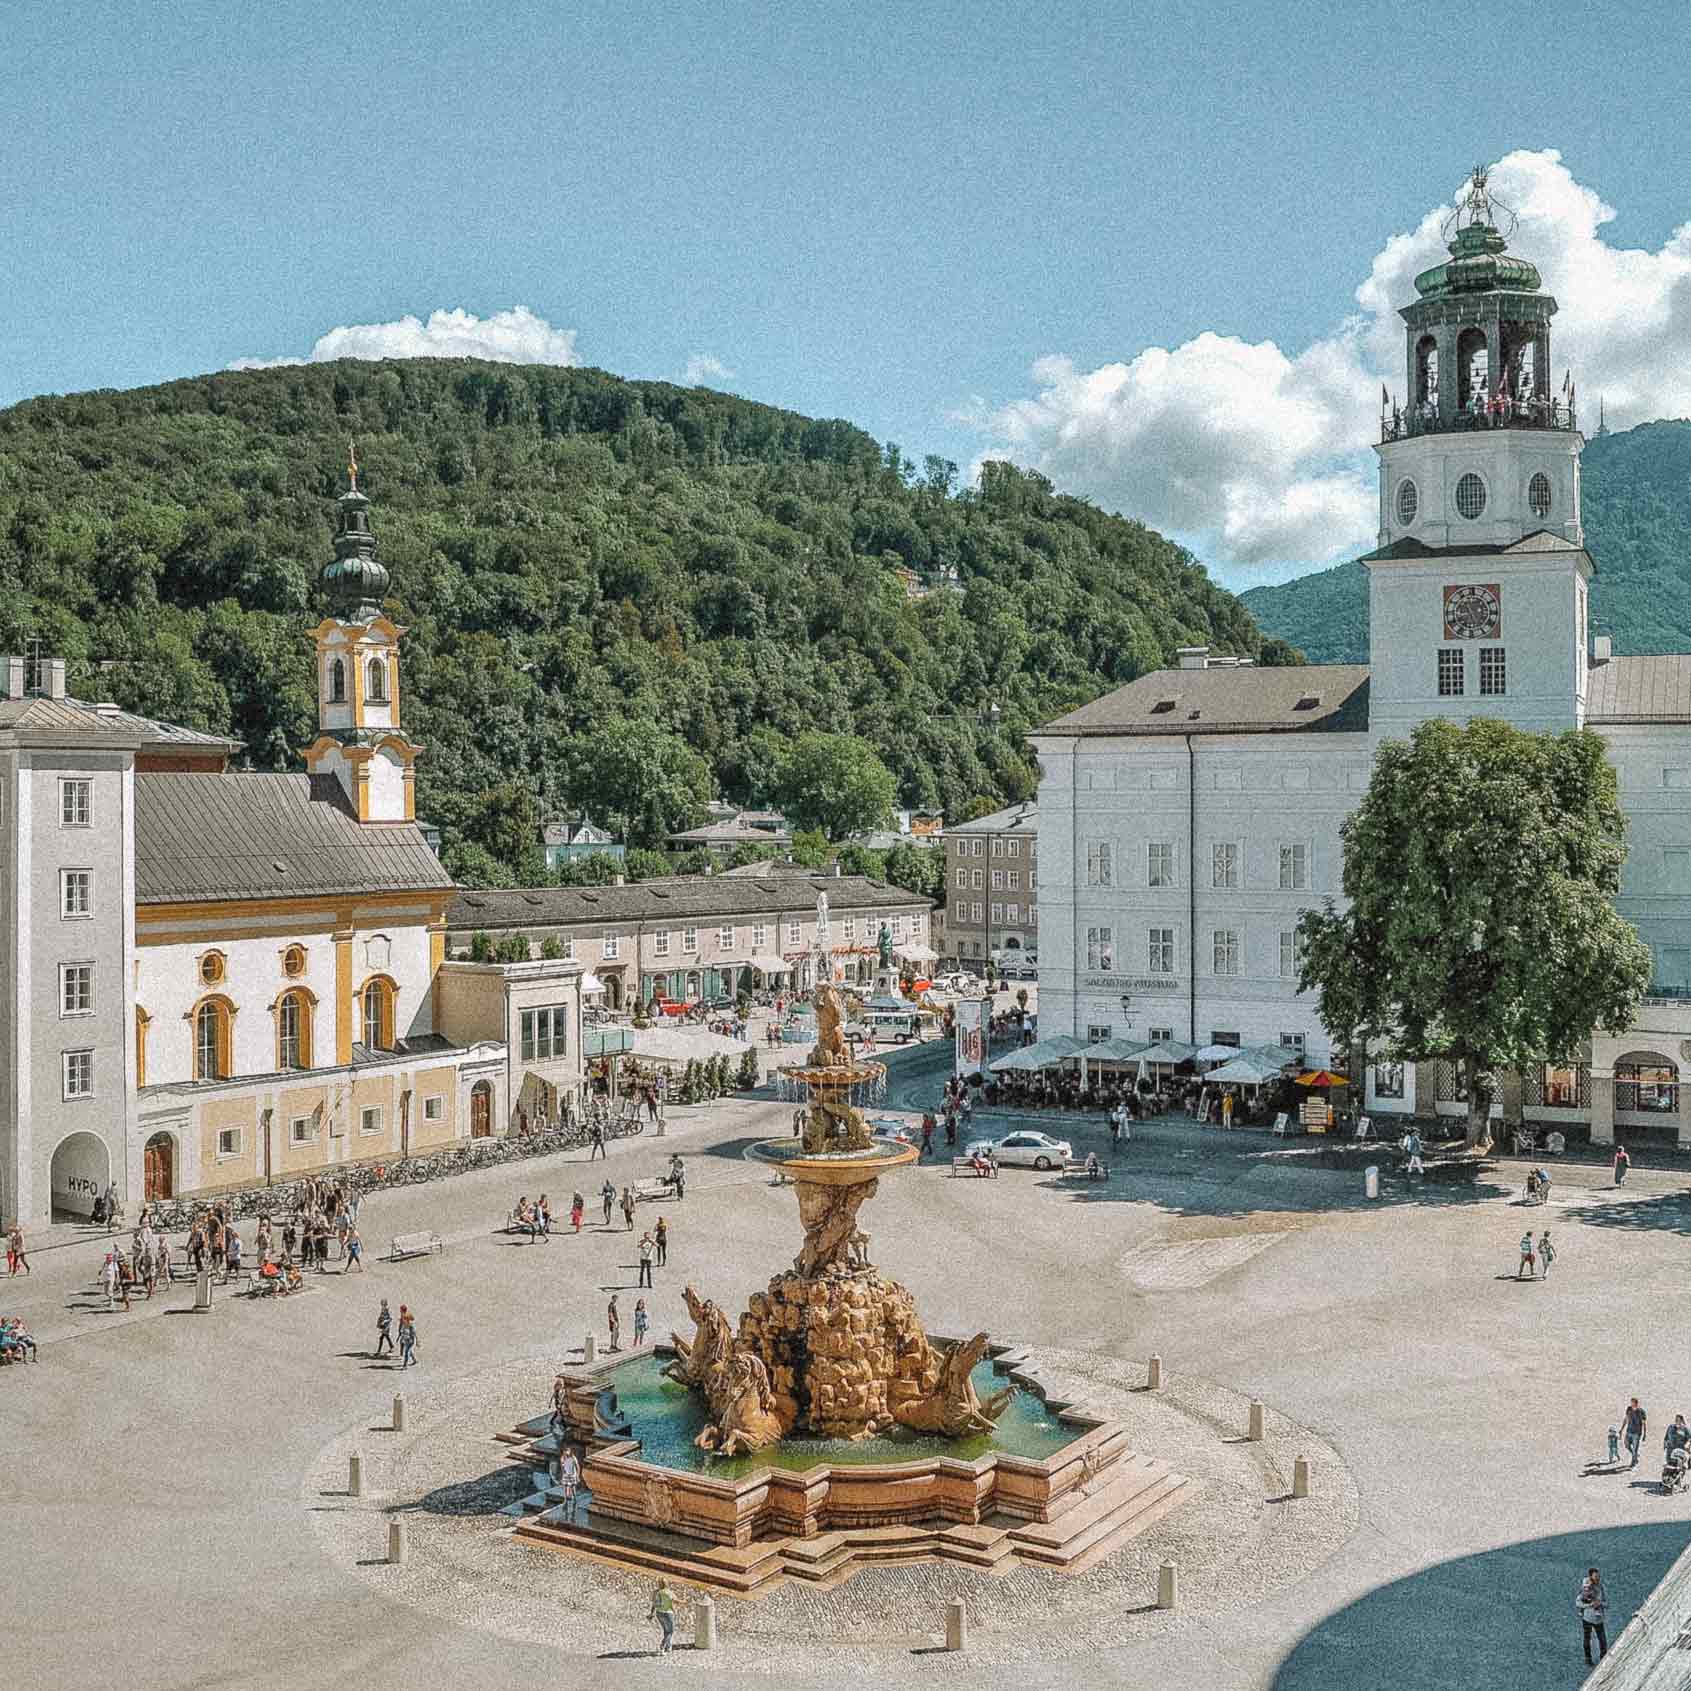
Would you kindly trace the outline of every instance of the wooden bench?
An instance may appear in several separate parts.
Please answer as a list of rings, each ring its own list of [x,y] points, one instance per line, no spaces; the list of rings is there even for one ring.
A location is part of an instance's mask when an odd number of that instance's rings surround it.
[[[988,1159],[986,1163],[987,1172],[983,1177],[976,1168],[973,1159],[965,1156],[955,1156],[950,1159],[951,1177],[963,1175],[979,1178],[997,1178],[999,1170],[995,1161]]]
[[[438,1233],[431,1231],[417,1231],[393,1236],[390,1243],[389,1261],[398,1261],[409,1257],[441,1252],[444,1245]]]

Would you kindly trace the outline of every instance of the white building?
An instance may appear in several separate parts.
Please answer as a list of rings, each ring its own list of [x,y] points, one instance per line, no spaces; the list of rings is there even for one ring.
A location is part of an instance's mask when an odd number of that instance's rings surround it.
[[[1631,831],[1619,907],[1654,948],[1657,986],[1634,1029],[1618,1039],[1596,1034],[1578,1064],[1506,1078],[1494,1110],[1562,1124],[1589,1123],[1593,1140],[1654,1125],[1691,1144],[1691,935],[1691,656],[1627,658],[1588,638],[1587,596],[1594,565],[1582,542],[1578,432],[1570,395],[1550,394],[1549,319],[1557,309],[1530,263],[1507,255],[1481,176],[1455,219],[1450,261],[1416,278],[1418,300],[1405,307],[1410,401],[1381,431],[1379,548],[1370,555],[1370,664],[1271,669],[1185,647],[1175,669],[1154,672],[1046,726],[1034,739],[1040,759],[1041,1032],[1283,1046],[1324,1064],[1334,1053],[1311,996],[1297,993],[1296,921],[1341,891],[1340,826],[1368,786],[1374,749],[1428,717],[1496,716],[1533,731],[1590,725],[1608,741]],[[1376,1112],[1463,1113],[1451,1064],[1369,1062],[1365,1105]]]

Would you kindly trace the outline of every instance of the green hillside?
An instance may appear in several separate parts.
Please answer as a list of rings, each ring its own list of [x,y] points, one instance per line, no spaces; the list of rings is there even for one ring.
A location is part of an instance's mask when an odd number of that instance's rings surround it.
[[[810,728],[862,735],[890,769],[903,802],[959,813],[970,800],[1013,801],[1037,784],[1023,735],[1040,722],[1166,661],[1183,642],[1288,660],[1188,554],[1146,528],[1053,493],[1043,478],[992,464],[981,491],[955,491],[956,466],[929,458],[919,468],[844,421],[818,421],[713,392],[620,380],[599,371],[427,360],[237,371],[145,389],[35,399],[0,413],[0,650],[34,637],[71,660],[72,691],[242,738],[255,767],[293,767],[315,724],[306,633],[323,610],[318,588],[350,436],[355,438],[404,644],[406,729],[423,743],[418,812],[443,827],[450,862],[469,879],[523,874],[535,814],[573,805],[629,816],[637,845],[692,819],[714,790],[743,803],[768,797],[792,739]]]
[[[1691,420],[1659,421],[1589,441],[1583,456],[1582,499],[1587,544],[1598,566],[1592,597],[1592,631],[1612,635],[1617,654],[1691,652]],[[1311,662],[1362,662],[1368,658],[1367,586],[1364,566],[1351,562],[1280,585],[1249,589],[1241,596],[1263,629],[1301,649]]]

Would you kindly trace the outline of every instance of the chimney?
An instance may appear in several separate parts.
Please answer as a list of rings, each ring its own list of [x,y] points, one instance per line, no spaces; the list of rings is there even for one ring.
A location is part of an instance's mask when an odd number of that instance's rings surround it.
[[[66,695],[66,660],[61,657],[45,660],[44,689],[47,697],[61,701]]]
[[[1612,658],[1612,637],[1607,635],[1596,635],[1593,640],[1592,662],[1596,665],[1607,664]]]
[[[1177,649],[1178,667],[1183,670],[1201,670],[1206,667],[1208,656],[1208,646],[1184,646]]]
[[[4,660],[5,697],[9,699],[21,699],[25,694],[26,659],[21,656],[7,656]]]

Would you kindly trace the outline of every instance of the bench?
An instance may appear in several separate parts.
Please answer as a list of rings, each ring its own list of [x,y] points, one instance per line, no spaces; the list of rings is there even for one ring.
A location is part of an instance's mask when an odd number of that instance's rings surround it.
[[[409,1257],[441,1252],[444,1245],[438,1233],[431,1231],[417,1231],[393,1236],[390,1243],[389,1261],[398,1261]]]
[[[997,1178],[999,1170],[995,1161],[987,1159],[987,1174],[983,1176],[976,1169],[972,1159],[964,1156],[955,1156],[950,1159],[951,1175],[955,1177],[961,1175],[979,1178]]]
[[[519,1219],[519,1212],[514,1209],[508,1213],[502,1229],[506,1233],[530,1233],[532,1228],[538,1231],[539,1227],[538,1217],[533,1223]]]
[[[664,1178],[642,1180],[633,1183],[632,1189],[636,1202],[651,1201],[669,1201],[675,1198],[675,1188],[670,1180]]]

